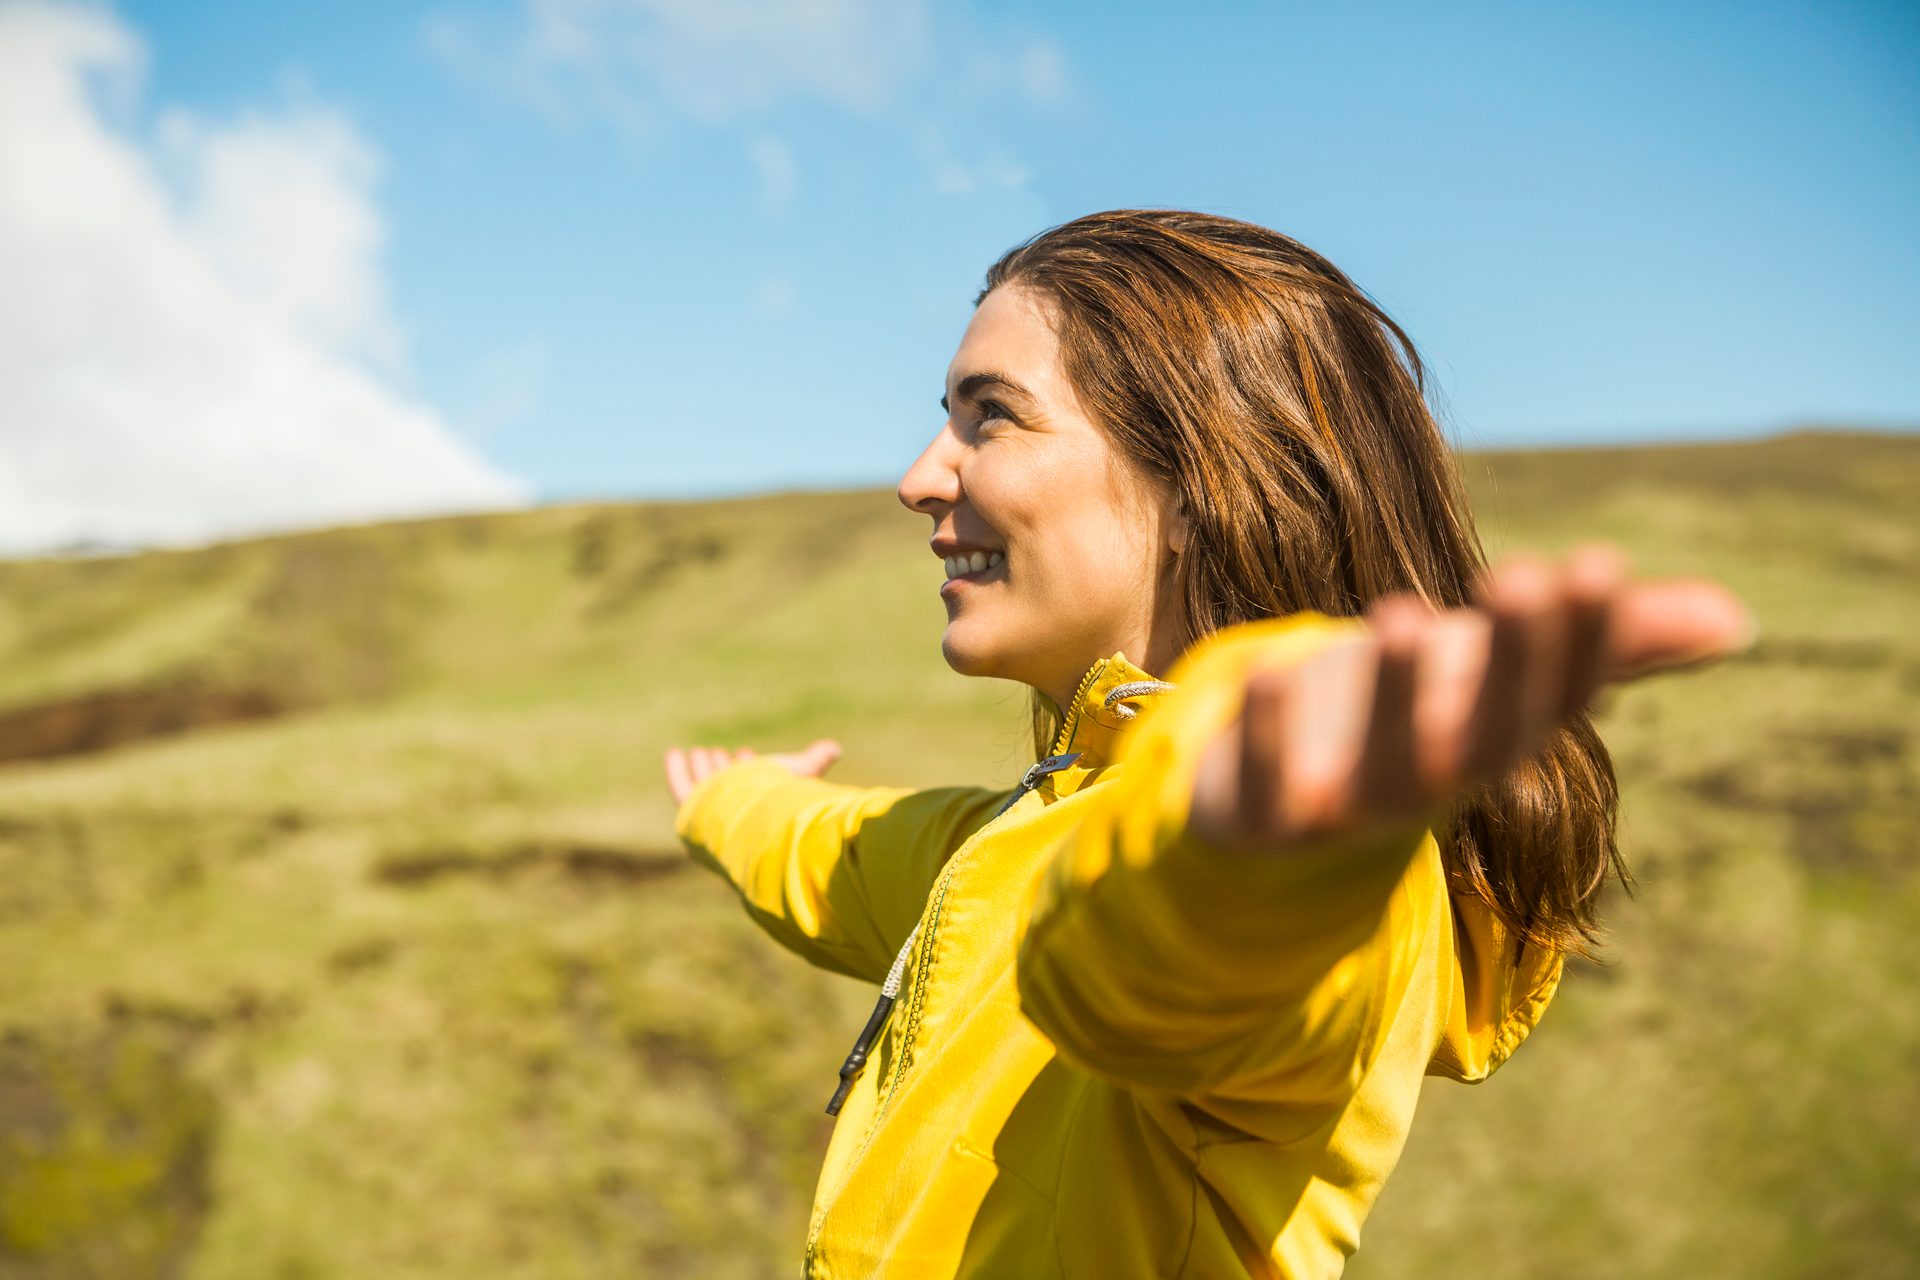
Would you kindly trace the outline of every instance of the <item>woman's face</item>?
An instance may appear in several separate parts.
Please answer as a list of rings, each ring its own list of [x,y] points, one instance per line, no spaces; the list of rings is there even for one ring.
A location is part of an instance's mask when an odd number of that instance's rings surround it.
[[[1171,486],[1139,475],[1112,449],[1104,432],[1090,420],[1065,376],[1048,297],[1015,284],[995,288],[977,308],[949,368],[943,400],[948,420],[904,476],[897,491],[904,506],[932,517],[932,552],[953,562],[940,592],[949,617],[941,648],[958,673],[1020,680],[1049,694],[1064,709],[1089,665],[1117,651],[1155,675],[1171,664],[1174,629],[1170,565],[1186,533]]]

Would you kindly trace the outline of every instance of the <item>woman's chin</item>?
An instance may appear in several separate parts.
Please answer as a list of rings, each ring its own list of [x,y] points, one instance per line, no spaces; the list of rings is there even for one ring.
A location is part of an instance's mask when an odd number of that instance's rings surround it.
[[[999,674],[1004,665],[1003,658],[992,645],[980,643],[980,638],[967,634],[969,630],[962,622],[950,623],[943,635],[941,645],[943,656],[952,670],[961,675],[991,677]]]

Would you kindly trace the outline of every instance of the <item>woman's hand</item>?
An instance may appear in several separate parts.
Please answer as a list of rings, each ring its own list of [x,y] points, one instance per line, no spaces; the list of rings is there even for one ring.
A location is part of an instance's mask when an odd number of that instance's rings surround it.
[[[1431,814],[1462,788],[1497,776],[1526,758],[1605,684],[1716,659],[1750,644],[1754,624],[1744,605],[1724,588],[1705,580],[1629,582],[1623,555],[1607,546],[1588,546],[1556,565],[1535,559],[1512,560],[1491,573],[1475,606],[1436,613],[1410,594],[1383,598],[1369,611],[1367,635],[1291,667],[1258,671],[1248,679],[1242,711],[1203,753],[1194,787],[1188,827],[1212,843],[1249,851],[1277,852],[1304,842],[1389,825]]]
[[[671,747],[665,753],[665,768],[669,786],[676,804],[682,802],[698,783],[709,775],[735,762],[756,757],[758,753],[749,747],[730,751],[723,748],[694,747],[690,748]],[[816,740],[797,753],[769,754],[766,758],[781,764],[798,776],[820,777],[842,754],[842,747],[836,740],[823,738]]]

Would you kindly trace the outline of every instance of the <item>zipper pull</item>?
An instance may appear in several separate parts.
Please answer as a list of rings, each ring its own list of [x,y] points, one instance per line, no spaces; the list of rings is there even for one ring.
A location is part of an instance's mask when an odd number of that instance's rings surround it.
[[[1079,758],[1081,753],[1076,752],[1046,757],[1029,767],[1024,774],[1019,785],[1021,793],[1033,789],[1041,778],[1069,767]]]
[[[1003,814],[1024,795],[1035,788],[1043,777],[1067,768],[1079,758],[1081,753],[1075,752],[1045,757],[1027,768],[1014,791],[988,821]]]

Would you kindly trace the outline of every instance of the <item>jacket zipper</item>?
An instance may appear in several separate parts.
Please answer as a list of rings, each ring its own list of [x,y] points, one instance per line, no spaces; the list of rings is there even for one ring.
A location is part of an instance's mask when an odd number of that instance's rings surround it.
[[[913,950],[922,928],[918,923],[888,975],[874,1009],[839,1072],[840,1082],[826,1108],[826,1115],[837,1115],[854,1083],[863,1070],[872,1046],[889,1019],[896,1002],[904,963]],[[1011,795],[982,825],[982,829],[1007,811],[1023,796],[1034,789],[1042,778],[1069,766],[1079,758],[1080,753],[1050,755],[1030,766]],[[929,908],[935,918],[952,872],[951,866],[939,886],[934,905]],[[916,981],[916,997],[922,984]]]
[[[950,859],[934,891],[932,899],[895,962],[873,1014],[841,1072],[842,1081],[828,1107],[828,1114],[836,1114],[865,1062],[866,1052],[889,1018],[905,966],[922,931],[927,934],[913,990],[909,994],[902,1050],[893,1075],[877,1105],[874,1120],[876,1126],[904,1074],[926,980],[928,965],[945,898],[961,858]],[[1049,755],[1029,767],[1008,799],[982,825],[982,830],[1008,811],[1045,777],[1071,765],[1081,753],[1064,753],[1074,734],[1087,691],[1106,663],[1094,662],[1084,672],[1069,703],[1066,716]]]
[[[945,897],[962,859],[957,853],[947,864],[921,919],[897,958],[875,1008],[840,1073],[841,1081],[828,1105],[826,1113],[836,1116],[865,1064],[872,1045],[889,1020],[897,998],[899,974],[923,930],[927,936],[919,948],[921,960],[908,1002],[900,1056],[892,1077],[882,1092],[863,1142],[847,1166],[849,1172],[860,1163],[877,1130],[889,1103],[904,1077],[928,976],[929,963]],[[1063,751],[1073,738],[1085,692],[1105,663],[1093,663],[1079,682],[1051,754],[1027,768],[1014,791],[975,833],[971,840],[1038,786],[1040,780],[1073,764],[1082,754]],[[811,1225],[805,1251],[805,1272],[810,1276],[825,1215],[824,1209]]]
[[[948,863],[922,920],[907,941],[891,972],[873,1011],[840,1072],[841,1081],[826,1109],[828,1115],[837,1115],[866,1061],[872,1045],[888,1021],[896,1002],[900,970],[927,924],[925,943],[907,1009],[908,1024],[903,1036],[901,1054],[893,1075],[879,1101],[868,1132],[848,1169],[858,1164],[904,1074],[926,982],[928,964],[942,906],[959,861],[958,855]],[[1012,808],[1018,800],[1036,788],[1043,778],[1066,768],[1079,759],[1081,753],[1053,754],[1028,767],[1015,789],[974,835]],[[806,1245],[806,1267],[810,1275],[821,1222],[815,1222]]]
[[[1069,704],[1067,714],[1053,744],[1049,758],[1055,758],[1065,751],[1072,740],[1082,711],[1084,696],[1097,674],[1106,664],[1102,662],[1095,662],[1084,674]]]

